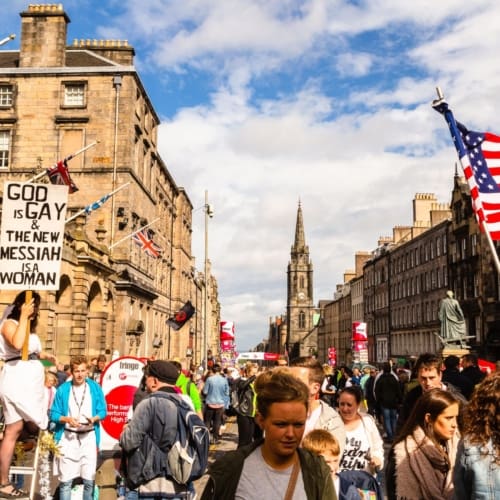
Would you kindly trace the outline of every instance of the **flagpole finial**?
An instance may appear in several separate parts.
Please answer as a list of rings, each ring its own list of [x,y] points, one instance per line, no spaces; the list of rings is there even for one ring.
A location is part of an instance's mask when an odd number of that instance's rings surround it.
[[[438,85],[436,88],[437,95],[437,99],[433,100],[432,103],[432,107],[438,111],[438,112],[443,113],[448,109],[448,105],[444,97],[444,95],[440,87]]]

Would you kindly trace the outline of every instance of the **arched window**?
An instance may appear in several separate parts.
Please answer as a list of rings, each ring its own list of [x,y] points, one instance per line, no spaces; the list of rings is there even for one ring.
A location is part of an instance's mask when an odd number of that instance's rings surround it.
[[[299,314],[299,328],[303,329],[304,327],[305,329],[305,314],[302,310]]]

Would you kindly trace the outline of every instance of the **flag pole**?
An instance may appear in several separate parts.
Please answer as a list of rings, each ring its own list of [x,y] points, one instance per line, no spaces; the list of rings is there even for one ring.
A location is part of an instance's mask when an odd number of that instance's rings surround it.
[[[463,142],[454,117],[452,112],[448,107],[440,87],[436,87],[438,99],[433,101],[432,105],[438,112],[442,113],[449,127],[451,135],[457,150],[462,169],[466,170],[462,160],[468,154]],[[500,274],[500,261],[493,241],[490,234],[485,220],[478,217],[481,226],[486,236],[488,244],[490,248],[495,266],[498,274]],[[442,110],[438,108],[443,104],[445,105]]]
[[[28,318],[26,324],[26,330],[21,353],[21,358],[24,362],[28,360],[29,352],[29,342],[31,327],[31,320],[32,319]],[[27,290],[25,294],[25,304],[29,304],[32,299],[32,290]]]
[[[110,193],[106,195],[105,195],[95,202],[93,203],[97,203],[100,202],[103,198],[107,198],[103,201],[106,201],[115,194],[122,189],[126,187],[130,184],[130,181],[129,181],[116,189]],[[87,207],[85,207],[69,218],[65,221],[65,224],[67,224],[75,219],[79,216],[85,213],[86,213]]]
[[[147,224],[141,227],[120,240],[109,247],[108,246],[108,251],[109,251],[116,246],[134,235],[150,226],[159,220],[160,220],[160,216],[154,219],[154,220]]]
[[[62,160],[63,162],[68,161],[72,159],[76,156],[84,152],[94,146],[101,142],[97,140],[90,144],[82,148],[76,152],[70,155]],[[27,181],[25,182],[31,183],[36,181],[46,175],[48,171],[44,170]]]

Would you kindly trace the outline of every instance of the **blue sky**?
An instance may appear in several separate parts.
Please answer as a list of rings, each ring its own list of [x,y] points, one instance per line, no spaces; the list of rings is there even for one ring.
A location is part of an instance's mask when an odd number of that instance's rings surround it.
[[[439,84],[458,119],[470,128],[500,133],[500,117],[496,109],[500,79],[498,27],[500,4],[492,0],[421,0],[412,3],[399,0],[216,0],[67,0],[62,3],[71,20],[67,38],[127,39],[136,51],[135,64],[162,122],[159,133],[159,150],[177,183],[186,190],[195,208],[203,206],[205,188],[215,213],[209,224],[209,254],[218,283],[223,320],[235,321],[238,350],[246,351],[267,336],[269,318],[285,312],[287,266],[293,241],[298,199],[303,207],[306,238],[314,267],[314,300],[333,298],[336,284],[342,282],[344,271],[354,266],[354,252],[375,250],[379,236],[392,235],[393,226],[412,224],[412,200],[416,193],[436,193],[438,200],[449,204],[456,158],[444,120],[430,106]],[[4,35],[20,32],[20,13],[30,2],[9,0],[2,6]],[[199,270],[203,269],[203,211],[194,211],[193,250]],[[17,47],[18,39],[2,49]]]

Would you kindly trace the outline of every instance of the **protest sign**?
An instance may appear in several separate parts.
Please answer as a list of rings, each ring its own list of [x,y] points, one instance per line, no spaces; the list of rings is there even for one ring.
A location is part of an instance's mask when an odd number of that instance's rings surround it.
[[[3,192],[2,215],[0,238],[0,289],[22,289],[55,290],[59,289],[59,280],[68,194],[68,186],[13,182],[5,182]]]

